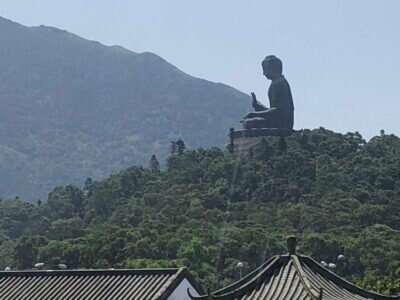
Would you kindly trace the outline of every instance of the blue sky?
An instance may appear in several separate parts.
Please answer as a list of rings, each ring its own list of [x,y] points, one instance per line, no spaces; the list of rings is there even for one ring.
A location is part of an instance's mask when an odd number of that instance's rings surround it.
[[[262,75],[260,62],[266,55],[275,54],[284,61],[284,73],[291,84],[295,105],[295,128],[313,128],[321,126],[340,132],[358,131],[368,138],[378,134],[381,129],[400,136],[400,123],[398,117],[400,110],[400,75],[400,1],[394,0],[344,0],[338,1],[304,0],[300,1],[238,0],[141,0],[1,0],[0,15],[26,25],[33,26],[44,24],[68,30],[81,36],[108,45],[118,44],[136,52],[152,51],[161,56],[184,71],[194,76],[228,84],[246,93],[255,92],[260,100],[266,103],[268,83]]]

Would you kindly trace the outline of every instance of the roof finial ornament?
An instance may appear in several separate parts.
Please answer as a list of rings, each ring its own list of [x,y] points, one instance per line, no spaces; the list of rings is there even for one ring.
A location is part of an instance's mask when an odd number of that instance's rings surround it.
[[[297,238],[293,235],[287,237],[287,242],[288,254],[291,255],[296,255]]]

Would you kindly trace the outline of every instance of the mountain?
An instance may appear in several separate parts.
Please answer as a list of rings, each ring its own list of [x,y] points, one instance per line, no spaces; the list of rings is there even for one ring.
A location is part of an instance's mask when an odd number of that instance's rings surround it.
[[[46,198],[47,193],[55,186],[69,183],[82,184],[86,177],[101,178],[133,164],[147,164],[151,154],[156,154],[162,162],[168,154],[170,141],[181,137],[189,148],[220,146],[224,144],[229,127],[238,126],[240,117],[250,109],[248,96],[224,84],[211,82],[189,76],[153,53],[135,53],[119,46],[105,46],[97,42],[87,40],[63,30],[45,26],[27,27],[0,17],[0,197],[19,196],[26,199]]]

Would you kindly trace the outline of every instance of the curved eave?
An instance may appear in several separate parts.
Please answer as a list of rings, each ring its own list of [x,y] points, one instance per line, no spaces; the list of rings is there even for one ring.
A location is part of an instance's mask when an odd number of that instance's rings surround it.
[[[265,262],[260,266],[239,280],[235,282],[228,286],[214,292],[213,295],[217,296],[218,295],[226,294],[227,293],[232,292],[243,286],[249,282],[255,277],[260,274],[265,272],[268,268],[272,267],[273,263],[278,259],[284,256],[274,256],[269,259],[269,260]]]
[[[327,278],[333,282],[337,285],[357,295],[367,298],[377,300],[400,300],[400,296],[387,296],[373,292],[367,291],[361,288],[346,280],[332,272],[328,269],[322,266],[312,258],[307,256],[301,256],[301,260],[308,265],[313,269]]]
[[[285,263],[289,263],[292,259],[292,257],[288,255],[284,255],[280,256],[276,256],[271,259],[241,280],[238,281],[229,286],[214,293],[195,297],[189,293],[189,296],[194,300],[208,300],[212,299],[219,300],[230,300],[242,297],[253,290],[257,288],[264,279],[262,279],[266,276],[271,276],[277,269],[281,269]],[[314,300],[318,300],[318,296],[315,295],[311,289],[310,285],[308,283],[306,278],[303,278],[302,283],[306,285],[304,289],[310,298]],[[296,270],[297,272],[301,272],[297,267],[302,267],[297,265]],[[291,262],[295,265],[296,263],[295,261]]]

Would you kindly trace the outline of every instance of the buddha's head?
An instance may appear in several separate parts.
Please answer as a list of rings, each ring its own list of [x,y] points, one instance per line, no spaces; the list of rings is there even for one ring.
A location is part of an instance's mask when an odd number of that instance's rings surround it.
[[[268,55],[262,62],[263,73],[268,79],[272,80],[282,75],[282,71],[283,67],[282,66],[282,62],[280,59],[273,55]]]

